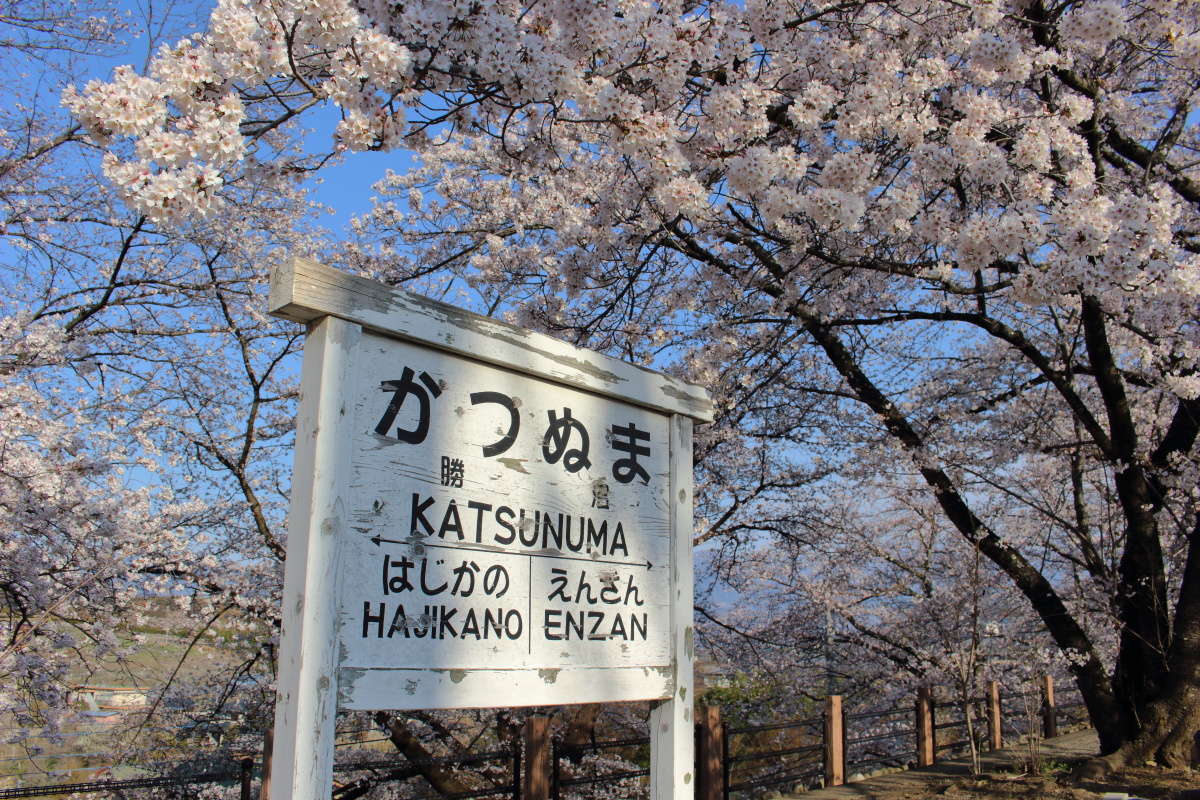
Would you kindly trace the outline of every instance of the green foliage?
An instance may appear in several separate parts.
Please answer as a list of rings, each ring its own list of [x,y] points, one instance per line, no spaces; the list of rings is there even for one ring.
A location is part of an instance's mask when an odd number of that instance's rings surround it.
[[[1066,762],[1054,759],[1048,759],[1042,762],[1038,771],[1044,776],[1052,778],[1057,778],[1067,774],[1072,770],[1072,765]]]
[[[790,689],[767,676],[744,672],[739,672],[730,676],[722,678],[718,684],[706,687],[699,697],[699,705],[720,706],[725,725],[734,727],[744,725],[765,723],[781,716],[789,718],[805,718],[819,713],[816,703],[809,698],[795,695]]]

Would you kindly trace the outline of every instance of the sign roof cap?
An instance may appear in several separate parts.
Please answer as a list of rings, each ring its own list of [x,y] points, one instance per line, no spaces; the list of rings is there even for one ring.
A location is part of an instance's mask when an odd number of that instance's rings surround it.
[[[713,406],[707,391],[701,386],[550,337],[365,278],[355,276],[302,257],[294,257],[271,274],[268,312],[274,316],[306,324],[324,316],[333,316],[361,325],[364,329],[416,343],[658,411],[685,415],[698,421],[712,422]]]

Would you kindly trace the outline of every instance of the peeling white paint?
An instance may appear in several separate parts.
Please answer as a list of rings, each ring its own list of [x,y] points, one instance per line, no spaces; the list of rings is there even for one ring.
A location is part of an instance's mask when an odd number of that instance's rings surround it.
[[[274,756],[281,795],[292,800],[325,800],[331,787],[333,724],[336,709],[460,708],[652,699],[650,800],[691,798],[692,714],[691,419],[712,420],[712,406],[705,390],[658,373],[297,258],[272,276],[270,308],[275,315],[312,324],[306,344],[290,523]],[[548,412],[565,415],[568,408],[590,434],[589,462],[566,471],[561,440],[551,455]],[[594,527],[605,521],[610,542],[534,537],[534,513]],[[639,475],[619,474],[617,425],[649,433]],[[559,617],[573,607],[629,619],[573,636],[550,635],[574,630]],[[468,605],[482,599],[491,612],[492,638],[468,635]],[[433,414],[422,420],[400,373],[421,375]],[[514,512],[504,520],[512,538],[482,532],[483,513],[502,507]],[[511,401],[487,418],[469,394],[502,391]],[[504,566],[505,590],[480,591],[485,569]],[[515,426],[522,447],[484,453]],[[471,589],[448,583],[472,573]],[[398,583],[388,564],[403,564]],[[436,520],[425,519],[425,510],[436,507]]]
[[[329,315],[337,316],[372,330],[382,331],[469,357],[510,368],[666,412],[682,414],[701,421],[712,421],[712,402],[703,389],[658,372],[565,344],[558,340],[342,272],[300,257],[272,273],[268,308],[272,315],[304,323]]]

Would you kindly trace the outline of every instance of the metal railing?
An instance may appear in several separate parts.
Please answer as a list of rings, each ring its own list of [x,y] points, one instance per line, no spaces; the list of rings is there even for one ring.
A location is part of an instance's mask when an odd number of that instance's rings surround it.
[[[803,781],[810,781],[823,773],[823,746],[820,742],[823,719],[822,715],[787,722],[724,728],[722,732],[722,797],[728,800],[732,793]],[[817,740],[816,744],[791,744],[785,747],[765,750],[754,750],[733,755],[731,747],[732,737],[775,733],[807,727]],[[735,779],[733,765],[816,755],[816,760],[797,758],[791,763],[785,761],[765,768],[744,771],[751,773]]]
[[[334,773],[375,773],[346,784],[396,782],[420,777],[419,768],[431,766],[457,768],[500,762],[504,764],[505,780],[500,783],[448,794],[417,795],[413,800],[463,800],[503,796],[519,799],[520,793],[520,747],[509,749],[440,758],[417,759],[397,758],[350,762],[334,765]],[[113,779],[0,789],[0,800],[96,793],[123,793],[131,790],[202,785],[234,784],[239,786],[240,800],[250,800],[254,797],[253,782],[257,772],[254,758],[238,759],[228,770],[213,770],[192,774],[150,776],[118,780]],[[99,768],[89,767],[83,769],[94,770]]]
[[[912,708],[896,707],[888,710],[864,712],[844,715],[843,729],[845,733],[845,765],[847,771],[868,766],[903,766],[912,759],[911,744],[915,731],[912,721]],[[851,735],[851,727],[864,730],[859,736]],[[901,745],[890,747],[885,744]]]
[[[567,788],[613,782],[638,778],[649,777],[650,771],[648,767],[613,771],[592,775],[578,775],[571,777],[563,777],[561,762],[575,760],[581,765],[585,753],[590,752],[597,753],[604,750],[633,749],[640,750],[649,746],[650,737],[632,737],[627,738],[568,745],[553,742],[551,746],[552,769],[551,774],[551,789],[553,800],[560,800],[563,788]],[[637,758],[642,754],[638,753],[633,758]]]
[[[935,752],[961,753],[970,747],[972,732],[977,752],[986,749],[987,739],[988,720],[985,697],[968,698],[965,703],[961,699],[944,701],[934,705],[935,715],[939,710],[949,712],[945,715],[957,714],[956,718],[933,724],[935,735],[939,731],[948,730],[957,732],[960,738],[935,744]],[[969,729],[967,715],[968,705],[971,713],[971,725]]]
[[[121,792],[134,789],[173,787],[201,784],[214,784],[241,781],[245,784],[247,771],[244,767],[235,771],[212,772],[181,776],[165,776],[42,786],[0,789],[0,798],[7,800],[14,798],[22,798],[105,792]],[[247,800],[249,795],[243,790],[243,800]]]

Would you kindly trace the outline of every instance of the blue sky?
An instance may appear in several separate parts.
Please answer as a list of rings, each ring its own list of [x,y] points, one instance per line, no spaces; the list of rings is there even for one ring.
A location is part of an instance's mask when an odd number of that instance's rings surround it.
[[[401,173],[413,165],[413,160],[408,152],[401,150],[387,152],[351,152],[339,163],[323,168],[319,175],[319,181],[313,184],[316,199],[333,208],[336,212],[329,225],[336,235],[348,224],[351,217],[371,210],[372,184],[382,178],[388,169]],[[336,110],[330,107],[322,109],[305,120],[305,125],[313,131],[308,135],[315,149],[328,146],[331,133],[338,120]]]

